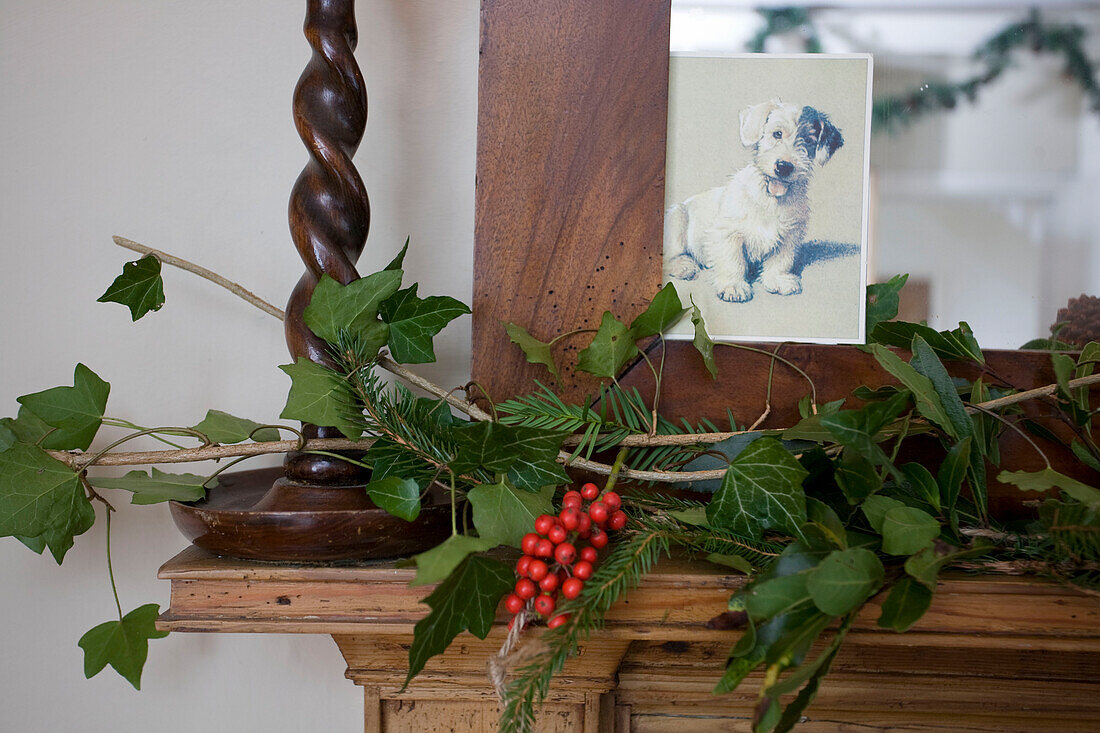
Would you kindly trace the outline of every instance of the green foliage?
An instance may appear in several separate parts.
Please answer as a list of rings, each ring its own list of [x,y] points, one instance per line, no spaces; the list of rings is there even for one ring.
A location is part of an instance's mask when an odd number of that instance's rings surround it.
[[[703,358],[704,365],[710,373],[713,379],[717,380],[717,368],[714,353],[715,342],[711,338],[707,332],[703,317],[697,305],[692,301],[691,321],[694,327],[694,333],[693,344]]]
[[[280,417],[318,425],[334,426],[349,439],[357,439],[362,435],[363,427],[355,396],[346,380],[332,370],[300,356],[296,363],[278,367],[291,377],[292,383],[286,404]]]
[[[539,340],[534,337],[524,328],[514,323],[505,323],[506,330],[511,341],[521,348],[525,355],[528,363],[544,365],[555,378],[560,378],[559,370],[551,352],[551,344]]]
[[[883,514],[880,530],[883,537],[883,551],[892,555],[911,555],[928,546],[940,534],[940,524],[935,518],[917,508],[903,506],[890,509]]]
[[[95,477],[90,480],[94,488],[115,489],[122,489],[133,493],[131,504],[144,505],[160,503],[167,501],[196,501],[205,498],[207,478],[190,473],[178,474],[166,473],[153,466],[149,474],[141,470],[133,470],[120,477]]]
[[[416,519],[421,510],[420,493],[421,489],[418,483],[411,479],[392,475],[372,480],[366,487],[366,491],[370,498],[376,505],[392,515],[410,522]]]
[[[385,345],[386,339],[380,334],[385,330],[379,327],[378,314],[383,302],[395,294],[400,287],[403,273],[400,269],[386,270],[368,275],[344,286],[326,274],[321,277],[315,288],[309,304],[303,312],[304,323],[319,337],[332,344],[339,343],[342,334],[348,333],[362,337],[370,344]]]
[[[657,335],[664,332],[678,321],[688,311],[684,307],[673,284],[668,282],[652,300],[645,311],[635,318],[630,325],[630,332],[634,339],[639,339]]]
[[[52,428],[39,443],[43,448],[63,450],[87,450],[101,425],[111,386],[83,364],[77,364],[74,374],[74,387],[61,386],[19,397],[17,401],[44,423]]]
[[[445,579],[471,554],[491,549],[499,544],[498,540],[490,537],[484,538],[461,535],[453,535],[435,547],[414,556],[413,559],[417,566],[417,573],[411,585],[417,586],[437,583]]]
[[[875,343],[870,348],[878,363],[896,378],[912,393],[918,412],[924,417],[956,439],[960,437],[948,416],[940,397],[930,379],[916,370],[913,366],[905,362],[890,350]]]
[[[832,616],[844,615],[859,606],[882,585],[884,577],[883,565],[874,552],[860,548],[834,551],[806,574],[805,586],[816,607],[821,611]]]
[[[90,508],[79,476],[67,466],[51,457],[38,447],[17,443],[0,454],[0,536],[36,537],[50,533],[68,534],[69,538],[80,533],[76,529],[84,525]]]
[[[578,354],[577,369],[604,378],[615,378],[627,362],[639,353],[631,330],[608,311],[604,311],[599,329],[592,342]]]
[[[906,631],[914,625],[930,607],[933,596],[933,590],[912,577],[903,577],[894,584],[882,606],[881,614],[877,622],[880,627],[902,632]]]
[[[394,359],[401,363],[427,363],[436,361],[432,340],[450,321],[471,312],[468,306],[449,296],[433,296],[423,299],[419,298],[416,293],[418,287],[415,283],[408,288],[399,291],[382,303],[380,313],[384,322],[389,325],[389,349]]]
[[[149,640],[162,638],[168,635],[168,631],[157,631],[154,625],[160,610],[158,604],[146,604],[131,611],[117,621],[109,621],[95,627],[82,636],[78,644],[84,651],[84,672],[87,679],[95,676],[109,664],[136,689],[140,690],[141,675],[147,658]]]
[[[842,410],[830,415],[820,416],[819,423],[826,428],[836,441],[857,453],[874,465],[884,466],[893,470],[892,462],[879,445],[881,431],[899,415],[909,404],[910,394],[903,390],[884,402],[873,402],[858,410]]]
[[[458,566],[424,601],[432,611],[414,627],[414,636],[409,655],[409,669],[405,683],[406,687],[423,668],[429,658],[444,651],[459,633],[468,630],[479,639],[485,639],[490,631],[498,602],[513,587],[514,579],[512,568],[497,560],[475,555],[466,558]]]
[[[778,441],[772,438],[762,438],[753,442],[732,461],[720,487],[707,507],[707,520],[712,525],[758,539],[764,530],[775,529],[798,535],[800,526],[806,519],[805,497],[800,484],[808,473]]]
[[[123,271],[100,297],[97,302],[117,302],[128,307],[135,322],[150,311],[157,311],[163,306],[165,299],[161,274],[161,261],[151,253],[135,261],[124,264]]]
[[[1017,472],[1002,471],[998,476],[998,480],[1003,483],[1014,484],[1020,489],[1026,491],[1044,491],[1055,488],[1061,489],[1064,494],[1083,504],[1094,507],[1100,507],[1100,491],[1081,482],[1058,472],[1049,467],[1036,472],[1016,471]]]
[[[537,493],[515,489],[506,482],[495,484],[481,484],[470,489],[466,495],[473,509],[473,522],[482,537],[492,539],[498,544],[504,544],[519,548],[524,535],[531,530],[537,517],[542,514],[556,514],[551,501],[554,491],[554,484],[549,485]]]
[[[279,431],[273,427],[266,427],[254,421],[248,419],[237,417],[223,411],[210,409],[202,421],[192,428],[205,435],[214,443],[227,444],[233,444],[243,442],[250,439],[259,442],[279,441],[280,437]]]
[[[889,321],[897,317],[899,306],[899,294],[908,279],[909,274],[901,274],[895,276],[885,283],[867,285],[865,317],[867,338],[871,339],[872,334],[879,323]]]
[[[921,337],[941,359],[969,361],[984,363],[985,357],[968,324],[962,321],[957,328],[952,330],[938,331],[926,325],[899,321],[879,323],[869,334],[869,340],[879,344],[901,348],[910,349],[914,338]]]

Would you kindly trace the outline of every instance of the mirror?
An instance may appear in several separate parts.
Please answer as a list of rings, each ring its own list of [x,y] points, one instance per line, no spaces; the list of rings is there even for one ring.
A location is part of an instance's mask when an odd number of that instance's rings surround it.
[[[868,282],[880,282],[903,271],[911,276],[903,296],[901,317],[945,329],[966,319],[985,348],[1017,348],[1033,338],[1046,337],[1069,298],[1100,291],[1100,89],[1085,87],[1100,47],[1100,8],[1093,3],[1046,1],[1039,14],[1018,5],[989,1],[953,4],[933,0],[813,3],[803,9],[778,9],[735,0],[672,0],[671,47],[672,52],[867,53],[874,54],[874,111],[872,124]]]

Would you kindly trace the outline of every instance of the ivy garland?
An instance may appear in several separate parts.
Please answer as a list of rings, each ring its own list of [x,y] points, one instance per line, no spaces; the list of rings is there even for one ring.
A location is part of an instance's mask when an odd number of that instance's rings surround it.
[[[580,405],[566,403],[548,388],[492,407],[493,414],[417,376],[404,365],[434,361],[433,336],[470,309],[450,297],[419,297],[416,284],[402,289],[404,248],[388,267],[345,286],[323,278],[304,314],[308,327],[329,342],[336,369],[303,361],[281,367],[293,380],[282,418],[339,427],[346,438],[308,440],[286,425],[265,425],[212,410],[195,426],[145,428],[105,414],[110,385],[81,363],[72,384],[22,396],[17,417],[0,419],[0,536],[12,536],[39,554],[48,548],[58,563],[96,520],[93,502],[102,505],[107,533],[107,564],[119,618],[98,625],[80,639],[88,678],[110,665],[137,688],[159,610],[154,603],[123,613],[110,564],[111,491],[127,491],[137,505],[201,499],[227,465],[208,476],[136,470],[116,479],[94,476],[95,466],[183,462],[300,450],[325,453],[347,447],[367,448],[361,463],[373,470],[367,492],[378,506],[408,521],[416,519],[425,490],[438,480],[451,488],[452,534],[438,546],[416,556],[416,584],[438,584],[424,602],[432,609],[416,626],[406,685],[463,630],[485,639],[504,596],[519,621],[496,665],[504,731],[529,731],[553,677],[614,604],[667,555],[678,550],[751,576],[730,599],[722,625],[742,630],[714,690],[731,691],[755,668],[766,669],[753,724],[755,731],[789,731],[812,701],[857,614],[873,598],[885,594],[878,625],[903,633],[930,607],[940,572],[948,567],[1037,573],[1100,594],[1100,491],[1056,471],[1028,432],[1053,437],[1022,415],[1021,402],[1042,398],[1076,433],[1070,448],[1082,463],[1100,472],[1089,387],[1099,381],[1100,344],[1088,343],[1078,356],[1051,354],[1057,384],[1022,393],[991,369],[967,324],[945,331],[895,320],[904,275],[868,288],[868,350],[898,383],[854,394],[864,405],[846,409],[844,400],[820,405],[812,379],[778,355],[751,347],[776,368],[795,368],[807,381],[800,422],[784,430],[757,430],[755,425],[674,424],[659,414],[663,361],[649,345],[683,317],[695,324],[695,347],[713,375],[715,347],[697,307],[683,304],[671,283],[660,289],[644,312],[628,324],[605,312],[598,328],[569,333],[587,340],[575,367],[607,381],[596,399]],[[549,558],[531,524],[561,547],[568,528],[592,543],[572,570],[587,562],[583,589],[574,581],[559,607],[547,601],[525,606],[511,565],[502,560],[510,546]],[[1007,429],[1023,435],[1047,464],[1040,472],[999,472],[997,479],[1029,492],[1060,488],[1059,497],[1042,499],[1033,522],[1006,527],[987,514],[987,465],[1000,465],[999,436]],[[183,260],[121,240],[150,254],[126,266],[101,299],[125,304],[136,321],[164,304],[161,262],[170,262],[218,281],[217,277]],[[599,528],[579,527],[566,466],[606,475],[603,500],[590,505],[592,521],[616,530],[609,546]],[[921,464],[897,462],[903,443],[916,434],[939,440],[947,456],[935,475]],[[658,488],[626,490],[618,515],[619,495],[609,493],[620,478],[661,485],[715,482],[710,498],[675,499]],[[530,360],[557,374],[556,342],[543,342],[520,325],[507,324],[509,335]],[[555,613],[534,652],[510,656],[534,607]],[[652,399],[620,386],[616,378],[627,363],[641,357],[655,379]],[[168,444],[170,450],[133,453],[115,449],[146,434]],[[88,451],[103,426],[129,431],[100,451]],[[966,363],[981,375],[971,382],[951,378],[943,362]],[[434,395],[425,398],[379,378],[383,368]],[[282,313],[236,285],[221,283],[271,314]],[[564,568],[576,559],[572,546],[555,554]],[[812,659],[809,651],[822,636],[828,641]],[[280,440],[279,430],[297,433],[297,440]],[[179,440],[198,440],[199,448],[182,448]],[[908,363],[889,346],[911,351]],[[558,580],[541,586],[550,595]]]
[[[1085,51],[1086,28],[1078,24],[1054,24],[1043,22],[1037,9],[1033,10],[1027,19],[1007,26],[982,43],[971,56],[981,70],[961,81],[929,81],[901,94],[880,97],[874,100],[872,110],[873,129],[894,132],[901,130],[925,115],[953,110],[963,101],[975,103],[982,88],[1001,77],[1013,65],[1012,52],[1021,49],[1061,56],[1065,64],[1063,73],[1067,79],[1081,88],[1092,111],[1100,113],[1100,85],[1096,78],[1094,65]],[[765,24],[748,43],[749,51],[763,53],[768,38],[779,34],[796,33],[801,37],[806,53],[819,53],[822,49],[818,33],[807,8],[760,9]]]

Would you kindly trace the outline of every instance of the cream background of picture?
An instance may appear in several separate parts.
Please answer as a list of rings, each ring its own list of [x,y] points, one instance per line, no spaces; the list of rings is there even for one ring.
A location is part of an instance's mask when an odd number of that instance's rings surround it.
[[[304,268],[290,240],[286,218],[289,190],[308,157],[291,122],[291,94],[311,51],[302,34],[304,0],[174,1],[0,0],[0,217],[0,415],[13,415],[18,395],[72,382],[74,365],[81,360],[113,384],[108,412],[146,425],[195,424],[211,406],[260,421],[277,421],[290,381],[276,366],[289,361],[280,323],[208,282],[165,267],[166,306],[134,324],[125,306],[94,302],[133,254],[111,244],[111,234],[123,235],[201,263],[282,306]],[[30,733],[228,732],[363,731],[362,691],[344,677],[345,664],[330,637],[318,635],[177,634],[152,642],[139,693],[110,668],[85,681],[78,640],[85,631],[115,615],[104,559],[103,523],[81,536],[61,568],[9,538],[0,539],[0,730]],[[471,299],[478,43],[478,2],[358,0],[359,58],[369,95],[369,118],[356,161],[370,195],[373,219],[361,270],[382,268],[410,235],[407,269],[423,293]],[[124,610],[149,602],[168,605],[169,583],[156,579],[157,567],[187,546],[163,506],[135,507],[118,491],[111,543]],[[417,369],[448,387],[469,379],[470,319],[464,316],[435,339],[438,363]],[[208,474],[214,464],[160,467]],[[254,459],[240,468],[275,464],[278,459]]]
[[[820,240],[858,246],[862,240],[862,226],[867,115],[868,59],[823,57],[777,58],[746,56],[735,58],[673,55],[670,66],[669,130],[666,167],[666,207],[718,185],[752,161],[753,149],[741,144],[738,112],[749,106],[775,98],[799,106],[811,106],[828,115],[844,136],[844,144],[827,164],[817,168],[809,193],[812,207],[805,242]],[[673,280],[685,303],[690,294],[703,312],[709,332],[716,338],[745,338],[767,340],[855,341],[860,337],[862,293],[861,257],[851,255],[808,265],[803,274],[803,293],[786,297],[766,292],[757,282],[753,299],[745,303],[727,303],[719,300],[705,272],[690,282]],[[692,324],[685,320],[674,331],[690,337]],[[676,254],[665,251],[666,260]]]

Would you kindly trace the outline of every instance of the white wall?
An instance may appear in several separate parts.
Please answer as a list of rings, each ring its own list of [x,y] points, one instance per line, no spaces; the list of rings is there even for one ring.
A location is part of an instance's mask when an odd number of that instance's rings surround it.
[[[18,395],[70,382],[74,365],[82,360],[114,385],[108,413],[144,424],[194,424],[210,406],[264,421],[276,420],[290,383],[275,365],[287,362],[281,324],[211,285],[179,271],[165,271],[166,307],[133,325],[124,307],[94,302],[132,254],[112,246],[110,235],[121,234],[204,264],[281,305],[303,268],[287,234],[285,201],[306,156],[290,120],[290,94],[310,51],[301,34],[305,3],[300,0],[172,1],[0,0],[0,314],[0,415],[14,415]],[[110,669],[85,682],[79,636],[114,613],[103,560],[104,536],[100,525],[78,540],[63,568],[6,538],[0,548],[0,729],[28,731],[361,731],[361,695],[343,676],[344,663],[328,637],[179,634],[152,643],[140,694]],[[452,294],[469,303],[471,292],[478,2],[359,0],[359,59],[367,80],[371,109],[365,140],[356,159],[371,196],[374,214],[363,271],[387,262],[408,234],[414,243],[405,265],[425,293]],[[158,566],[185,546],[163,507],[131,508],[122,497],[115,527],[115,565],[124,607],[168,600],[168,583],[154,579]],[[437,339],[438,366],[423,370],[445,385],[464,383],[469,370],[469,318]]]

